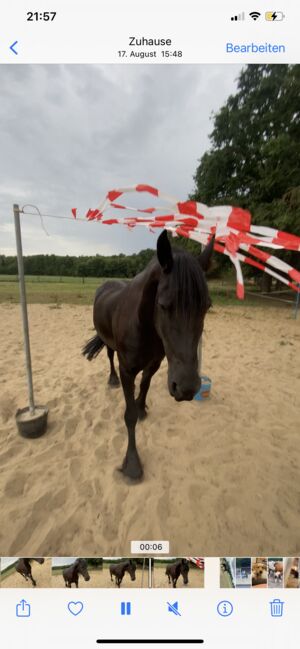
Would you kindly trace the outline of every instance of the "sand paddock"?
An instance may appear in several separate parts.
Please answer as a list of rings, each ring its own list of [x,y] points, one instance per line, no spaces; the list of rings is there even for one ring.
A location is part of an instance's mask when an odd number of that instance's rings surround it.
[[[36,440],[25,440],[17,435],[14,417],[17,408],[27,405],[26,385],[20,311],[17,305],[0,305],[1,335],[0,344],[0,481],[1,505],[0,556],[129,556],[131,539],[170,539],[170,553],[175,556],[231,556],[276,555],[279,551],[287,556],[300,555],[299,519],[300,509],[299,486],[300,322],[291,318],[291,310],[241,306],[213,308],[206,318],[202,371],[212,378],[212,395],[207,402],[176,403],[167,393],[166,361],[153,379],[148,398],[149,414],[145,421],[138,424],[137,441],[145,472],[144,482],[134,485],[127,484],[117,469],[125,453],[126,435],[123,419],[124,405],[122,391],[107,388],[108,366],[106,352],[89,364],[80,354],[81,347],[92,334],[92,308],[66,305],[56,309],[47,305],[30,305],[29,312],[36,403],[49,405],[49,427],[45,436]]]
[[[18,573],[14,569],[8,572],[7,577],[5,574],[1,575],[1,588],[23,588],[21,589],[30,588],[28,589],[36,588],[51,588],[51,559],[45,559],[44,564],[38,564],[37,562],[33,561],[31,565],[32,574],[37,583],[35,588],[30,581],[27,581]]]

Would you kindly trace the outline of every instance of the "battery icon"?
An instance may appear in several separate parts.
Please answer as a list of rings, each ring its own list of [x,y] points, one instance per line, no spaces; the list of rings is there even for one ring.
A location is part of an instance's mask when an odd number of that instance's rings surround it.
[[[265,19],[268,21],[282,21],[285,17],[285,15],[280,11],[272,11],[274,12],[269,11],[265,13]]]

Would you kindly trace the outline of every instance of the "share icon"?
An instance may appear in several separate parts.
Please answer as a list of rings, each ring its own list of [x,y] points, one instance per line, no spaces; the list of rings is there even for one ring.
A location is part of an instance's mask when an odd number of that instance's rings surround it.
[[[178,601],[173,604],[171,604],[168,602],[167,601],[168,607],[168,611],[173,613],[178,616],[181,616],[181,612],[180,614],[179,609]]]

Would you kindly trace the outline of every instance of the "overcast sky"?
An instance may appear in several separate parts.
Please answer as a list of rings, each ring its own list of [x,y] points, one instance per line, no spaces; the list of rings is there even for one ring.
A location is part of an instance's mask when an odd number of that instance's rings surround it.
[[[138,65],[134,66],[48,65],[0,65],[0,121],[0,253],[15,254],[14,230],[12,216],[12,203],[34,203],[42,212],[70,216],[70,208],[75,207],[84,214],[91,207],[96,207],[110,189],[143,183],[151,184],[183,201],[194,188],[193,178],[199,159],[209,146],[208,136],[212,129],[211,113],[218,110],[235,88],[240,66],[232,65]],[[45,219],[45,225],[50,236],[46,235],[37,217],[22,215],[23,254],[52,253],[64,255],[128,253],[155,246],[155,236],[141,227],[130,232],[122,226],[103,226],[99,224]],[[154,203],[146,196],[145,207]]]

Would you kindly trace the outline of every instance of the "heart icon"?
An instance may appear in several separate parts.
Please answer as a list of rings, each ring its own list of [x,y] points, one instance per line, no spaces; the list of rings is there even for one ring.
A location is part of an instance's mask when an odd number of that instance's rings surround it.
[[[80,601],[74,602],[76,601],[70,601],[68,604],[68,608],[71,614],[75,616],[79,615],[82,612],[83,608],[83,603]]]

